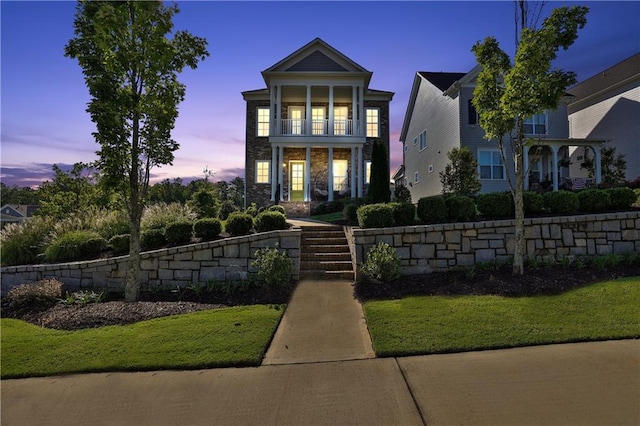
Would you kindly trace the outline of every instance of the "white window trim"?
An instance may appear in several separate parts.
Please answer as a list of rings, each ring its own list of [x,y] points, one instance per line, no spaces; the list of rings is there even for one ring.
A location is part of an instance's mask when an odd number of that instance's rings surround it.
[[[419,134],[420,144],[419,150],[421,151],[425,150],[428,146],[427,139],[427,130],[425,129]],[[424,146],[423,148],[422,144],[423,134],[424,136]]]
[[[434,168],[433,164],[430,164],[428,167],[428,171],[429,173],[433,173],[434,172]]]
[[[256,184],[270,184],[271,182],[271,160],[256,160],[255,163],[255,180]],[[261,163],[266,163],[267,165],[267,180],[266,182],[262,181],[259,181],[259,177],[258,173],[259,169],[258,164]]]
[[[544,112],[540,114],[534,114],[531,118],[535,118],[535,116],[544,116],[545,118],[545,129],[544,133],[536,133],[535,130],[536,126],[536,122],[534,119],[532,124],[534,132],[532,133],[524,133],[526,137],[527,136],[544,136],[548,135],[549,123],[549,119],[547,111]]]
[[[415,171],[414,174],[414,182],[415,184],[419,183],[419,171]]]
[[[365,110],[365,136],[367,137],[376,138],[380,137],[380,108],[378,107],[366,107]],[[376,110],[377,112],[377,123],[376,121],[377,127],[376,125],[377,132],[375,136],[371,136],[368,134],[368,130],[369,120],[368,122],[369,115],[366,113],[370,110]]]
[[[268,137],[271,129],[270,128],[271,125],[270,120],[270,108],[268,107],[262,106],[258,106],[256,109],[256,136],[259,137]],[[261,135],[260,132],[260,124],[265,122],[260,122],[260,110],[266,110],[267,112],[267,118],[268,118],[266,122],[267,126],[267,134],[265,135]]]
[[[414,137],[413,141],[413,145],[417,145],[418,143],[418,137],[416,137],[418,136]]]
[[[481,178],[481,166],[487,166],[480,163],[480,152],[487,152],[492,153],[496,152],[500,154],[500,149],[479,149],[477,153],[478,169],[478,175],[480,180],[495,181],[506,181],[506,175],[507,171],[506,167],[504,163],[501,164],[503,171],[502,173],[503,177],[501,178],[493,178],[493,167],[495,167],[492,161],[490,165],[491,169],[491,178]],[[491,155],[492,160],[493,159],[493,155]]]

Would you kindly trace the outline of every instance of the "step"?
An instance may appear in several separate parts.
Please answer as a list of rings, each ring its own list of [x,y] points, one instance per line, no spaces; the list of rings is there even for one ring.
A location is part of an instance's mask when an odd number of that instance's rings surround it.
[[[301,248],[301,253],[350,253],[349,245],[302,245]]]
[[[317,252],[301,252],[301,261],[347,261],[351,262],[351,255],[348,251],[344,252],[328,252],[324,253],[315,251]]]
[[[334,271],[312,270],[305,271],[300,271],[300,279],[312,279],[335,280],[342,280],[353,281],[355,278],[353,271]]]
[[[353,266],[352,261],[349,260],[345,261],[300,261],[300,271],[314,270],[335,271],[353,271]]]
[[[303,237],[301,243],[302,246],[309,245],[346,245],[348,244],[346,239],[343,235],[342,237],[315,237],[307,238]]]
[[[322,232],[318,231],[308,232],[304,232],[302,233],[302,237],[303,239],[312,238],[345,238],[345,233],[341,230],[337,230],[335,231],[330,231]]]

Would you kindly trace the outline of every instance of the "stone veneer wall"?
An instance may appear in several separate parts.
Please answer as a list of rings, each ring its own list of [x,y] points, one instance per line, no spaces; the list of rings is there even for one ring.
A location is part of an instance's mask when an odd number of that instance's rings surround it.
[[[142,289],[185,286],[191,283],[204,283],[210,280],[237,280],[247,278],[248,274],[256,271],[250,266],[257,249],[267,247],[277,247],[287,252],[293,263],[292,279],[299,280],[301,229],[296,227],[290,230],[269,232],[147,252],[141,253],[141,265],[140,280]],[[73,289],[90,288],[108,288],[115,291],[124,290],[127,269],[128,255],[109,259],[66,263],[4,267],[0,269],[1,290],[3,296],[14,286],[43,279],[56,278]]]
[[[511,262],[514,250],[514,220],[491,221],[373,229],[346,228],[353,259],[359,266],[365,260],[368,249],[377,242],[383,241],[394,247],[401,260],[401,274],[421,274],[468,266],[483,262]],[[547,257],[560,258],[569,256],[586,257],[635,251],[640,253],[640,212],[624,212],[607,214],[525,219],[526,257],[543,258]]]

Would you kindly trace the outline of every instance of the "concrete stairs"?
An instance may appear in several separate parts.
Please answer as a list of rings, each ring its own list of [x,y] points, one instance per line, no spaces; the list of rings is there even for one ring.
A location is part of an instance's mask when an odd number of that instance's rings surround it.
[[[345,280],[353,281],[355,278],[351,256],[347,240],[342,226],[304,226],[302,230],[300,272],[300,278],[326,279]]]

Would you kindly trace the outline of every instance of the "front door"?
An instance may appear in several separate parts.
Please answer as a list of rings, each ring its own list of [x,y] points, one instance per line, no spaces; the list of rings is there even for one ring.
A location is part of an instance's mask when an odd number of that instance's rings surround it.
[[[305,161],[291,161],[289,168],[290,172],[289,176],[290,186],[290,201],[304,201],[304,191],[305,185],[304,181],[305,169]]]

